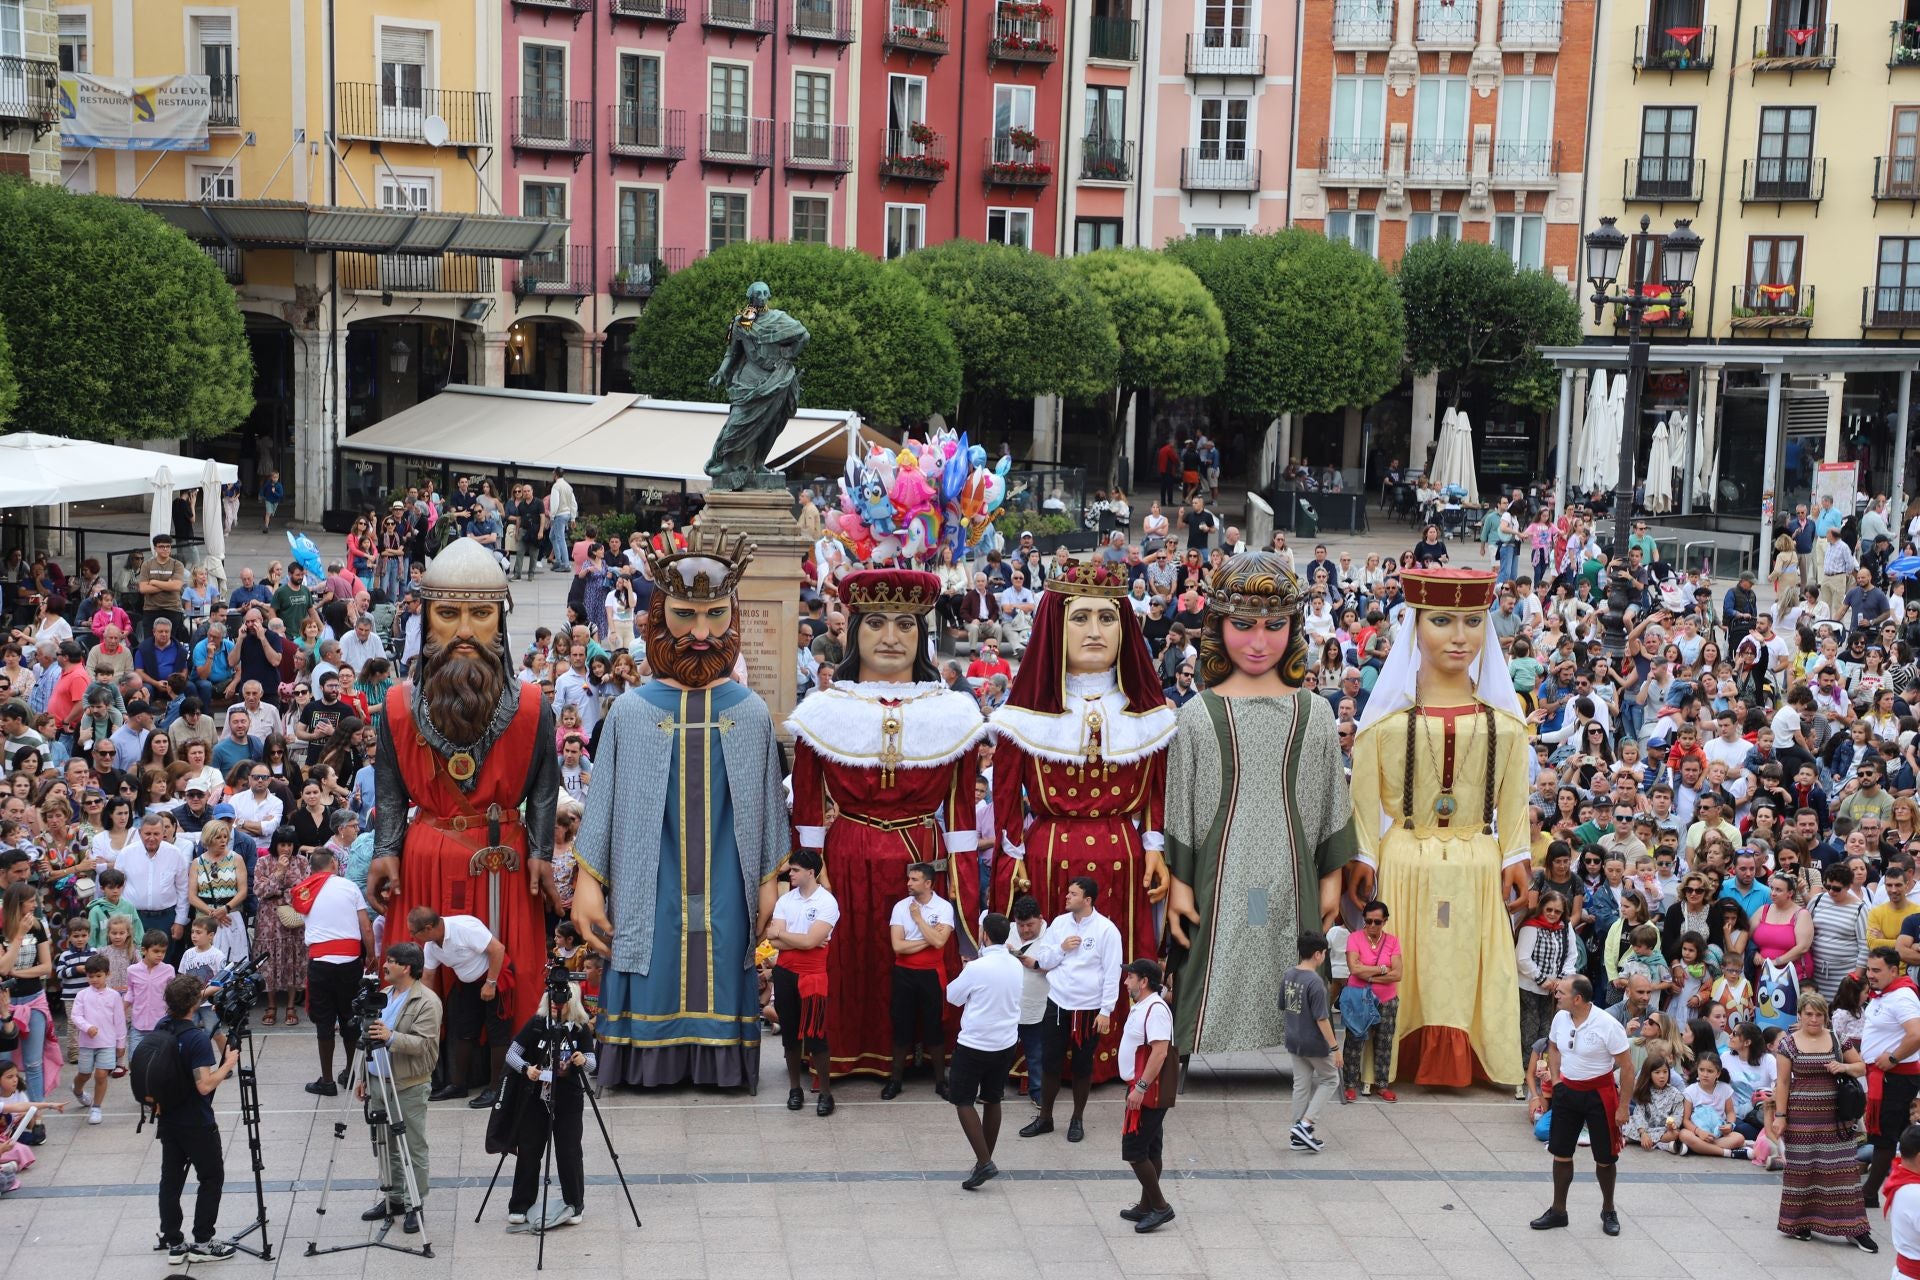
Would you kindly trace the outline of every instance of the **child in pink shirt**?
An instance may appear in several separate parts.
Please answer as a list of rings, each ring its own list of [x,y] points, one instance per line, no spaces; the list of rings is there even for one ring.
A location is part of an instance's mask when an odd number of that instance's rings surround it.
[[[155,929],[147,931],[142,940],[142,961],[129,969],[125,1004],[131,1029],[128,1049],[129,1059],[145,1034],[153,1030],[166,1016],[165,987],[176,975],[175,968],[163,961],[170,942],[165,932]]]
[[[92,1126],[102,1122],[104,1100],[111,1072],[125,1066],[128,1040],[124,998],[108,986],[111,964],[105,955],[94,955],[85,964],[87,985],[73,997],[68,1016],[78,1045],[78,1066],[73,1090],[77,1100],[86,1103],[86,1082],[92,1081],[92,1098],[87,1121]]]

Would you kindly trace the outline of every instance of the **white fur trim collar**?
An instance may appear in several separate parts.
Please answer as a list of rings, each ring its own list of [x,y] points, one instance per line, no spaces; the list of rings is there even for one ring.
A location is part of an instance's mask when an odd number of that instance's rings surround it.
[[[1051,715],[1021,707],[1003,706],[989,718],[989,731],[1032,755],[1070,765],[1087,762],[1088,716],[1096,710],[1101,717],[1099,758],[1111,764],[1129,764],[1146,758],[1170,745],[1177,722],[1176,710],[1164,704],[1145,712],[1129,712],[1124,691],[1110,684],[1105,691],[1093,696],[1078,694],[1070,677],[1063,714]]]
[[[785,727],[818,754],[849,767],[877,766],[882,753],[886,713],[893,710],[898,717],[897,747],[902,768],[932,768],[947,764],[971,749],[987,735],[978,704],[966,694],[953,691],[940,682],[890,683],[868,681],[840,683],[809,695],[798,704]]]

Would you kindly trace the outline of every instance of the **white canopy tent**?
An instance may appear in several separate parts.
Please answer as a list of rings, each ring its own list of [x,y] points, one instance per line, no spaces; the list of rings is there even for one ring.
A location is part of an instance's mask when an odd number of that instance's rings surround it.
[[[1427,483],[1444,493],[1451,488],[1463,492],[1467,505],[1478,505],[1477,466],[1475,462],[1469,417],[1463,410],[1448,409],[1443,416],[1439,446],[1436,451],[1433,472]]]

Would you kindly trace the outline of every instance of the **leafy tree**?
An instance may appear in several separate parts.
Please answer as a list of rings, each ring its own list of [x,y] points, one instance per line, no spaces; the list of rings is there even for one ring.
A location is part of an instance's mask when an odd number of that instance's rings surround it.
[[[1087,282],[1106,310],[1119,341],[1118,386],[1102,394],[1107,417],[1108,484],[1119,485],[1123,434],[1129,408],[1141,390],[1149,389],[1174,397],[1212,394],[1224,376],[1228,347],[1226,324],[1210,293],[1191,270],[1160,254],[1141,249],[1110,248],[1067,259],[1069,268]]]
[[[1212,295],[1224,317],[1229,344],[1221,395],[1227,411],[1269,416],[1330,411],[1373,403],[1398,383],[1402,358],[1403,324],[1399,297],[1383,268],[1364,253],[1297,227],[1273,233],[1217,239],[1195,238],[1170,242],[1165,254],[1193,271]]]
[[[1437,373],[1448,403],[1457,405],[1473,387],[1484,387],[1512,406],[1543,410],[1557,403],[1558,379],[1536,349],[1543,345],[1572,345],[1581,341],[1579,306],[1564,287],[1543,272],[1516,270],[1507,254],[1487,243],[1426,241],[1406,251],[1396,278],[1406,317],[1408,362],[1416,374]]]
[[[908,255],[889,267],[920,281],[935,300],[959,350],[966,396],[995,395],[1017,400],[1050,393],[1085,401],[1110,391],[1120,352],[1113,325],[1085,280],[1059,260],[1006,245],[957,240]]]
[[[7,340],[4,324],[0,324],[0,425],[5,425],[10,419],[19,396],[19,385],[13,369],[11,348]]]
[[[952,409],[961,394],[960,363],[952,340],[927,294],[913,278],[887,269],[866,254],[814,244],[749,242],[732,245],[696,261],[660,283],[637,323],[630,366],[637,390],[657,397],[699,401],[725,400],[725,391],[709,389],[706,382],[724,356],[728,321],[744,303],[747,287],[757,280],[769,284],[772,306],[791,312],[811,332],[801,360],[801,407],[856,410],[875,424],[901,425]]]
[[[218,436],[241,424],[253,405],[251,355],[234,295],[217,266],[183,234],[130,203],[17,181],[0,181],[0,319],[7,326],[18,389],[15,423],[29,429],[95,440]]]

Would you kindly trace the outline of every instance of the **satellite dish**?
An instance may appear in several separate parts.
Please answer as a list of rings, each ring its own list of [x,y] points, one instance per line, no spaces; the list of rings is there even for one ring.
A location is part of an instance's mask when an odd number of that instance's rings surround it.
[[[448,123],[438,114],[428,116],[422,121],[421,130],[424,141],[436,149],[446,144],[450,136]]]

